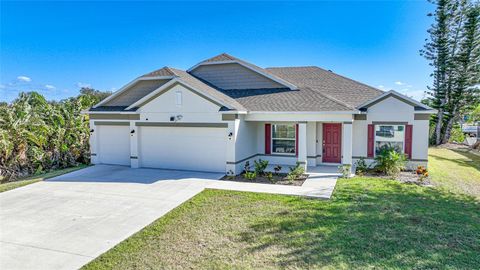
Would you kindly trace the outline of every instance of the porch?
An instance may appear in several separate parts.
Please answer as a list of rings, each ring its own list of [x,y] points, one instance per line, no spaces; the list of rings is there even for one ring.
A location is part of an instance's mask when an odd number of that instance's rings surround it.
[[[274,171],[274,167],[278,165],[282,167],[281,172],[289,173],[289,168],[299,163],[305,168],[307,172],[320,176],[323,174],[328,175],[337,174],[338,166],[342,164],[352,164],[352,142],[353,122],[352,115],[346,115],[342,117],[350,121],[331,120],[327,121],[246,121],[239,118],[235,140],[231,142],[235,144],[235,151],[229,155],[235,156],[236,162],[227,162],[231,171],[237,174],[244,170],[245,163],[248,161],[253,170],[254,161],[260,159],[269,161],[268,171]]]

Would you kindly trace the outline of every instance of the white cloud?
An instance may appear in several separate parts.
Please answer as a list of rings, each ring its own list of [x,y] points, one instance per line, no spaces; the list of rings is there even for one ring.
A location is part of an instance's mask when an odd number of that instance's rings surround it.
[[[48,84],[47,83],[44,87],[49,90],[53,90],[57,88],[56,87],[52,85]]]
[[[400,81],[396,81],[395,84],[398,85],[403,85],[406,84]]]
[[[77,82],[75,85],[76,87],[81,88],[90,88],[91,86],[91,84],[87,83]]]
[[[0,89],[4,89],[6,86],[4,84],[0,84]]]
[[[31,78],[30,78],[26,76],[19,76],[18,75],[17,80],[24,82],[30,82],[32,81]]]

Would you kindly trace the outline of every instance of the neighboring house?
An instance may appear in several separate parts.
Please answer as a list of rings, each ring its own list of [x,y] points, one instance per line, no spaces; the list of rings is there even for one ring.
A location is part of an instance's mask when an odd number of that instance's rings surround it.
[[[231,174],[241,174],[245,162],[259,159],[268,160],[271,164],[294,165],[298,161],[304,166],[315,166],[323,164],[352,164],[362,156],[370,162],[382,146],[391,145],[408,155],[410,166],[427,165],[429,118],[435,110],[408,97],[393,91],[385,92],[317,67],[288,67],[262,68],[226,54],[222,54],[201,62],[186,71],[165,67],[139,77],[89,110],[91,134],[90,138],[92,163],[126,165],[135,168],[139,167],[224,172]]]

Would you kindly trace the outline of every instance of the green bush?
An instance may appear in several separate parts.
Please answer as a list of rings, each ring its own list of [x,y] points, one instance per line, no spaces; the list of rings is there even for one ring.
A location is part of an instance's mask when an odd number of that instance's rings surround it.
[[[273,174],[272,172],[268,172],[267,174],[266,172],[266,176],[269,181],[269,182],[274,183],[275,183],[274,176],[273,178]]]
[[[462,143],[465,141],[465,136],[460,126],[459,126],[452,128],[451,132],[451,136],[450,137],[449,142]]]
[[[342,178],[349,178],[351,174],[351,165],[349,164],[344,164],[337,167],[339,168],[339,172],[342,174]]]
[[[305,170],[303,166],[298,162],[296,162],[296,164],[294,167],[290,167],[290,171],[287,175],[287,177],[290,181],[294,181],[295,180],[299,177],[305,173]]]
[[[267,167],[269,163],[269,161],[260,159],[258,161],[254,160],[255,173],[260,176],[264,174],[264,172]]]
[[[399,174],[401,170],[405,169],[406,161],[406,156],[403,154],[398,152],[392,147],[384,147],[380,152],[375,158],[376,168],[380,171],[390,176],[395,177]]]
[[[365,158],[361,157],[360,159],[356,161],[355,166],[355,173],[360,176],[364,175],[367,171],[369,168],[365,160]]]
[[[252,180],[256,179],[257,175],[255,172],[247,172],[249,171],[245,172],[244,177],[248,180],[252,181]]]

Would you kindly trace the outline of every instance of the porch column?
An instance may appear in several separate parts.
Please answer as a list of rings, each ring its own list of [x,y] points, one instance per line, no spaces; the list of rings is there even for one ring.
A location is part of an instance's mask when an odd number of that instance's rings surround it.
[[[352,162],[353,131],[353,122],[343,122],[342,139],[342,164],[348,164],[353,165]]]
[[[299,123],[298,124],[298,147],[297,151],[298,153],[298,157],[297,161],[301,163],[305,168],[306,170],[307,164],[307,123],[305,122],[301,122]]]
[[[130,121],[130,129],[129,133],[130,137],[130,158],[131,168],[139,168],[138,151],[138,129],[135,121]],[[133,132],[133,133],[130,132],[134,131]]]
[[[89,139],[90,149],[90,153],[91,163],[94,164],[98,164],[98,144],[97,140],[98,136],[97,137],[98,132],[97,128],[95,125],[93,120],[90,120],[89,123],[90,136]]]
[[[227,137],[226,169],[226,174],[229,175],[235,175],[239,173],[241,173],[236,171],[236,140],[239,127],[240,121],[239,119],[235,119],[228,122],[227,134],[224,135]]]

